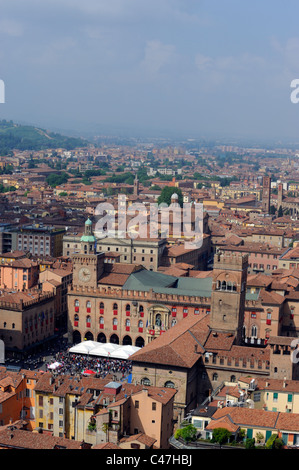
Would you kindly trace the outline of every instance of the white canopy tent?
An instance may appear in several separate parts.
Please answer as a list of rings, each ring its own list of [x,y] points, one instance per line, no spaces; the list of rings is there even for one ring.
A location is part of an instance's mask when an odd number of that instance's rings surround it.
[[[91,356],[111,358],[118,359],[129,359],[130,356],[141,348],[129,345],[122,345],[111,343],[101,343],[93,341],[84,341],[74,346],[69,349],[69,353],[82,354],[88,354]]]
[[[76,345],[69,349],[69,352],[74,353],[87,354],[91,353],[89,352],[94,349],[99,343],[98,343],[94,341],[84,341]]]

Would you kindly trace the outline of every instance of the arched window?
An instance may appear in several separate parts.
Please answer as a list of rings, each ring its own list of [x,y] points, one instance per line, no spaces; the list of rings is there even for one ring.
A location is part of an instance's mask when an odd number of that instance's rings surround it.
[[[80,315],[76,314],[74,316],[74,326],[76,326],[77,328],[79,321],[79,316]]]
[[[144,315],[144,309],[143,305],[140,305],[139,308],[139,313],[140,317],[143,317]]]
[[[91,317],[88,315],[86,318],[86,327],[88,327],[88,329],[91,325]]]
[[[151,384],[150,380],[149,379],[145,377],[145,379],[144,377],[141,381],[141,385],[142,384],[146,386],[150,386]]]
[[[99,319],[99,323],[100,329],[103,329],[104,327],[104,317],[100,317]]]
[[[126,319],[125,324],[126,327],[129,327],[130,325],[130,319]]]
[[[222,281],[221,288],[221,290],[226,290],[226,281],[224,281],[226,280]]]
[[[251,336],[256,338],[257,336],[257,328],[254,324],[251,329]]]
[[[232,282],[230,281],[228,281],[227,285],[227,289],[228,291],[232,291]]]
[[[171,388],[175,388],[175,386],[173,382],[171,381],[167,381],[164,385],[164,387]]]
[[[117,318],[114,318],[113,321],[113,325],[116,326],[117,326],[118,322]]]
[[[172,327],[177,323],[176,319],[172,319],[171,324]]]
[[[160,327],[162,323],[161,322],[161,314],[157,314],[155,320],[155,325]]]
[[[79,301],[77,298],[74,302],[75,307],[79,307]]]
[[[113,314],[116,315],[117,315],[118,311],[118,305],[119,304],[115,303],[113,305]]]
[[[218,280],[217,281],[216,289],[219,290],[220,290],[221,286],[221,282],[222,281]]]
[[[216,373],[214,373],[212,379],[213,381],[217,381],[218,379],[218,374]]]
[[[100,302],[100,307],[99,305],[100,311],[101,316],[103,313],[104,315],[104,303],[102,302]]]
[[[236,376],[232,375],[230,378],[230,382],[231,382],[235,383],[236,381]]]
[[[232,288],[233,291],[236,291],[237,290],[236,285],[237,284],[233,283]]]
[[[92,302],[88,301],[86,303],[87,312],[89,313],[91,310],[91,303]]]
[[[141,319],[138,323],[138,328],[143,328],[143,322]]]
[[[130,304],[127,304],[126,307],[126,316],[130,316]]]

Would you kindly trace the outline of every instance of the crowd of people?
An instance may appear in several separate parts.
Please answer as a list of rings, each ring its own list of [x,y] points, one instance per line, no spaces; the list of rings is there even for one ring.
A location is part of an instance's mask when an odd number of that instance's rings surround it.
[[[105,378],[109,374],[115,376],[119,381],[125,378],[132,372],[132,364],[130,360],[124,360],[112,358],[100,357],[91,357],[87,355],[70,353],[68,352],[57,352],[52,362],[48,364],[48,367],[54,364],[55,362],[59,364],[55,370],[60,374],[69,374],[71,375],[84,374],[85,371],[91,371],[95,373],[97,377]],[[86,376],[90,373],[86,372]]]

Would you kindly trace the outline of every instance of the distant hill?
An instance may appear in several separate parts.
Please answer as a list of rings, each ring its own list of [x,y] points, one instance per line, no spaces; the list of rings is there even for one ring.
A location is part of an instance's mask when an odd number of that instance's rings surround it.
[[[84,139],[66,136],[29,125],[24,125],[16,124],[11,121],[2,120],[0,123],[0,155],[6,155],[14,149],[21,150],[37,150],[62,148],[70,150],[76,147],[88,146],[88,142]]]

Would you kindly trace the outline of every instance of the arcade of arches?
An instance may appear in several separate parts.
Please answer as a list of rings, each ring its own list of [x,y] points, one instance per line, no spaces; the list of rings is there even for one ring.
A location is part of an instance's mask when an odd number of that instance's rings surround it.
[[[82,342],[83,339],[93,341],[96,341],[102,343],[107,343],[107,342],[115,344],[120,344],[120,340],[118,336],[119,335],[113,334],[108,339],[104,333],[99,333],[96,339],[94,338],[93,334],[89,331],[86,332],[84,338],[82,339],[80,332],[76,329],[73,333],[73,344],[78,344]],[[123,337],[121,345],[133,345],[131,337],[127,335]],[[137,337],[134,346],[139,347],[143,347],[144,345],[144,339],[141,337]]]

